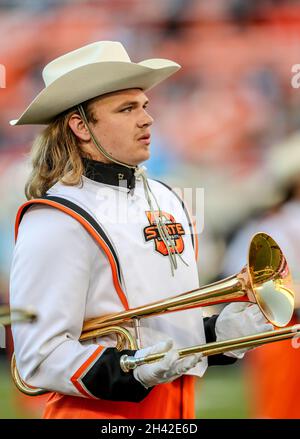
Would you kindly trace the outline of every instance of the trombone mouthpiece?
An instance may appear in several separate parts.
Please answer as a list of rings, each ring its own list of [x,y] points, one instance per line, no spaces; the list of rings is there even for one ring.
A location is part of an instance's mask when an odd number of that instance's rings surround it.
[[[135,369],[137,366],[136,360],[133,356],[129,356],[126,354],[120,357],[120,366],[122,371],[126,373],[127,373],[131,370]]]
[[[124,355],[122,355],[120,359],[120,366],[123,372],[127,373],[131,370],[133,370],[140,365],[145,364],[143,363],[147,362],[146,357],[135,358],[134,356],[130,356],[126,354]],[[150,355],[149,358],[151,357]]]

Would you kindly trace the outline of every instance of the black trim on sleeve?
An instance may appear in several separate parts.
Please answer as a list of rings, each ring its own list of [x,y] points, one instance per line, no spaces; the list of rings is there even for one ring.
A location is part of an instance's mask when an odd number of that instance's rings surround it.
[[[134,378],[132,371],[128,373],[123,372],[120,367],[120,357],[125,354],[132,355],[137,351],[129,350],[118,351],[116,348],[106,348],[104,352],[84,376],[81,380],[86,389],[94,396],[101,399],[114,401],[141,402],[149,393],[153,387],[147,389]]]
[[[216,321],[218,317],[218,315],[214,315],[211,317],[207,317],[203,319],[204,323],[205,334],[206,338],[206,342],[208,343],[216,341],[216,336],[215,329]],[[212,355],[207,357],[208,359],[208,366],[221,365],[227,365],[235,363],[237,360],[236,358],[230,357],[223,354],[215,354],[217,355]]]

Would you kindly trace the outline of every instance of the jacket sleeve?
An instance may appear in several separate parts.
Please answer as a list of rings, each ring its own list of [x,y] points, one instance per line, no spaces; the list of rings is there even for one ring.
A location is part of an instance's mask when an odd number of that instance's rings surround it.
[[[100,250],[86,231],[77,221],[57,209],[47,206],[33,206],[25,214],[20,225],[11,268],[10,293],[10,306],[18,308],[33,308],[39,316],[35,323],[19,323],[12,326],[15,353],[18,370],[21,376],[27,384],[63,394],[122,401],[140,402],[149,392],[134,378],[132,373],[124,374],[119,367],[119,359],[122,354],[114,348],[106,348],[95,343],[80,343],[79,339],[85,316],[85,310],[88,293],[91,267]]]
[[[208,317],[204,318],[204,327],[205,331],[206,341],[208,343],[216,341],[216,336],[215,329],[216,321],[218,317],[218,315],[213,315],[212,317]],[[235,363],[237,360],[236,358],[225,356],[227,355],[220,354],[216,354],[218,355],[214,355],[208,356],[208,366],[221,365],[227,365]]]

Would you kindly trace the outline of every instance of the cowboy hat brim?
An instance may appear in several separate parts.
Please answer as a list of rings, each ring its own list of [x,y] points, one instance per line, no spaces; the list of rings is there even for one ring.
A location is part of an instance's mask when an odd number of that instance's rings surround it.
[[[180,69],[180,65],[172,61],[164,59],[150,59],[139,63],[135,63],[115,61],[93,63],[85,65],[71,71],[60,77],[42,90],[18,119],[9,121],[11,125],[39,124],[49,124],[53,118],[68,109],[85,101],[104,94],[120,90],[135,88],[139,88],[145,91],[150,89]]]

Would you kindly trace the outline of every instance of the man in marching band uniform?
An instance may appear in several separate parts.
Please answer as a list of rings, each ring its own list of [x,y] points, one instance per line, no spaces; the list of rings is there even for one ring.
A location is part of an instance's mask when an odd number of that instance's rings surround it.
[[[45,410],[45,418],[194,418],[194,378],[203,376],[208,364],[229,364],[244,356],[244,350],[210,357],[208,361],[199,354],[179,359],[176,349],[211,341],[237,337],[271,329],[256,305],[229,304],[219,316],[203,319],[201,307],[140,320],[140,349],[126,352],[137,357],[152,353],[167,352],[163,359],[154,363],[138,366],[133,372],[126,374],[120,368],[120,356],[125,352],[116,350],[114,338],[111,334],[85,342],[79,341],[84,320],[140,306],[191,290],[199,287],[196,258],[196,237],[193,233],[191,221],[180,199],[164,184],[148,179],[143,168],[138,166],[149,158],[152,118],[148,112],[148,97],[144,93],[180,69],[178,63],[163,59],[150,59],[134,64],[120,42],[100,41],[77,49],[50,62],[43,71],[45,87],[14,124],[44,124],[48,125],[34,143],[32,151],[32,173],[26,185],[26,195],[29,201],[21,207],[17,217],[17,237],[11,273],[11,306],[18,307],[30,304],[40,317],[35,325],[17,325],[13,329],[17,365],[21,376],[28,385],[43,388],[51,392]],[[92,232],[81,224],[87,219],[93,224]]]

